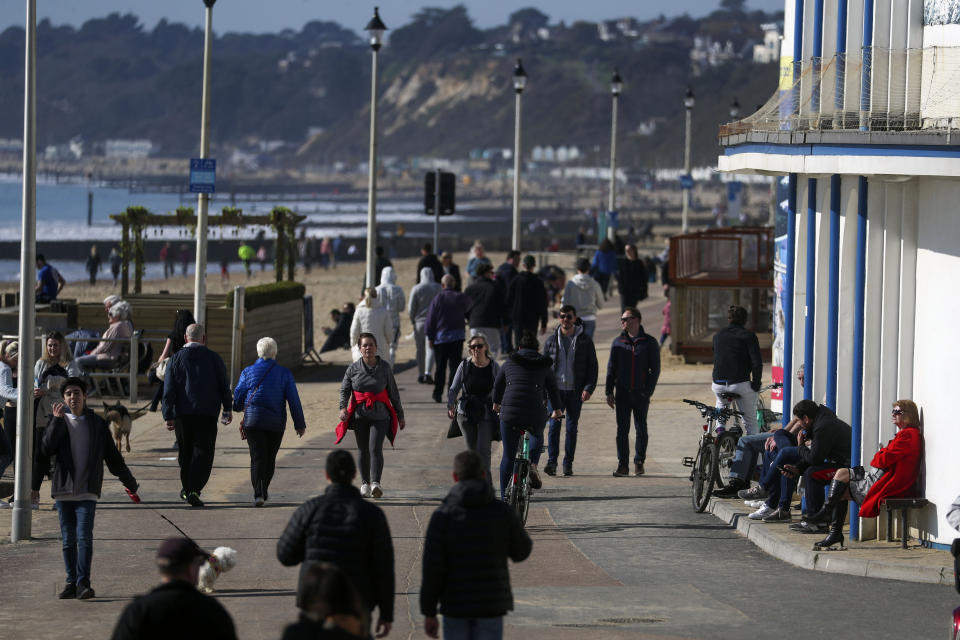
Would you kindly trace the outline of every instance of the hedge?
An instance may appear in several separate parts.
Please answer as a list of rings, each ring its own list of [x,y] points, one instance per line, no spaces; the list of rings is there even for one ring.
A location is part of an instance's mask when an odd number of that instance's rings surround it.
[[[250,287],[245,289],[245,310],[249,311],[258,308],[294,300],[302,300],[305,295],[305,286],[300,283],[288,281],[278,282]],[[234,292],[230,291],[226,296],[225,303],[228,308],[234,308]]]

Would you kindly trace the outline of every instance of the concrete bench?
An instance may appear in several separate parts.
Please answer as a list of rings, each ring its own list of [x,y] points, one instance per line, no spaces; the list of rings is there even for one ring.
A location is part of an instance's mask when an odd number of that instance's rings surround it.
[[[887,518],[887,525],[886,538],[888,542],[893,542],[892,531],[893,512],[899,510],[899,516],[901,543],[901,548],[906,549],[909,536],[908,529],[908,517],[910,509],[921,509],[925,507],[930,503],[924,498],[896,498],[882,501],[880,506],[886,508]]]

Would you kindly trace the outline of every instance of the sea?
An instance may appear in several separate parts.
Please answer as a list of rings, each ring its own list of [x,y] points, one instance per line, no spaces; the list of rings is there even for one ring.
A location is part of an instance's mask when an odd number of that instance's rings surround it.
[[[178,206],[196,207],[196,198],[181,199],[177,193],[136,192],[100,184],[54,182],[38,179],[36,202],[36,235],[38,242],[47,243],[60,240],[120,241],[122,228],[108,217],[123,211],[129,206],[143,206],[155,213],[173,212]],[[255,197],[238,204],[246,213],[267,213],[275,206],[284,206],[307,217],[306,234],[316,238],[328,237],[366,238],[367,206],[366,198],[351,200],[335,200],[294,198],[271,194],[264,200]],[[0,241],[18,241],[21,236],[22,204],[22,183],[19,175],[0,175]],[[426,224],[430,219],[423,214],[422,202],[396,202],[378,201],[377,212],[378,225],[385,229]],[[269,227],[250,226],[241,230],[210,228],[210,238],[255,238],[262,230],[269,239],[275,235]],[[0,256],[0,281],[19,280],[19,254]],[[83,261],[63,260],[55,265],[68,281],[87,278]],[[185,241],[182,228],[149,228],[147,238],[153,240]],[[475,221],[468,205],[459,205],[458,214],[444,218],[444,223]],[[162,264],[149,262],[146,266],[146,278],[162,277]],[[88,193],[93,193],[92,224],[88,225]],[[227,203],[214,200],[210,206],[211,213],[218,211]],[[219,264],[211,264],[210,273],[219,272]],[[100,277],[110,276],[106,270]]]

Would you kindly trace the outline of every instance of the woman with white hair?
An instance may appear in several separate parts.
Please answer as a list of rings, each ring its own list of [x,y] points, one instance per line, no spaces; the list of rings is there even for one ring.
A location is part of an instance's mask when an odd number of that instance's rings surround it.
[[[294,422],[294,428],[301,439],[305,431],[305,419],[295,382],[290,371],[276,362],[278,348],[276,341],[270,337],[263,337],[257,343],[258,361],[243,370],[234,391],[233,406],[234,411],[244,411],[240,426],[242,438],[247,439],[251,463],[251,478],[254,494],[254,506],[261,508],[268,498],[268,488],[274,474],[276,461],[286,424],[286,405],[288,405]]]
[[[350,342],[353,346],[352,351],[353,361],[359,360],[362,355],[358,346],[361,333],[369,333],[374,336],[377,345],[390,345],[389,336],[393,336],[392,321],[389,312],[380,299],[376,288],[371,287],[366,289],[364,298],[356,308],[350,330]],[[392,361],[388,357],[389,350],[385,349],[380,357],[392,365]]]
[[[88,370],[92,368],[111,369],[118,366],[124,345],[123,340],[132,337],[132,326],[130,322],[131,308],[128,302],[121,300],[112,304],[107,312],[110,323],[106,331],[101,335],[102,340],[90,354],[78,357],[75,362],[83,369]]]

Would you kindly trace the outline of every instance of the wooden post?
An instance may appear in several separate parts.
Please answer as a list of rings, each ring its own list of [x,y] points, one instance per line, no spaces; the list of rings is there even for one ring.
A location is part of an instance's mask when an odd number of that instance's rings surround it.
[[[288,272],[287,281],[294,281],[295,266],[297,255],[297,246],[295,232],[295,223],[293,219],[288,219],[286,224],[287,240],[287,250]]]
[[[122,258],[121,283],[121,296],[126,297],[129,292],[129,253],[130,249],[129,242],[129,224],[125,220],[122,224],[121,256]]]
[[[135,281],[134,288],[134,293],[139,294],[142,292],[142,278],[144,267],[143,227],[138,225],[135,229],[134,242]]]

